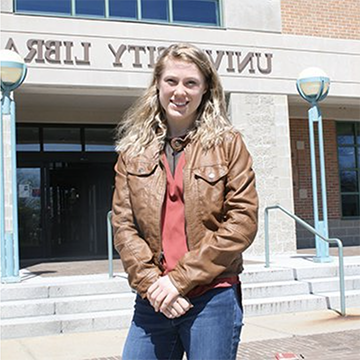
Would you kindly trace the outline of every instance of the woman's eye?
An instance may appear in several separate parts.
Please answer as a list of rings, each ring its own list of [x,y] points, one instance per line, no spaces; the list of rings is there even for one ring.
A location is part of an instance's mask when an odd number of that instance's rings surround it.
[[[173,85],[171,84],[175,84],[175,80],[173,79],[167,79],[166,81],[167,83]]]

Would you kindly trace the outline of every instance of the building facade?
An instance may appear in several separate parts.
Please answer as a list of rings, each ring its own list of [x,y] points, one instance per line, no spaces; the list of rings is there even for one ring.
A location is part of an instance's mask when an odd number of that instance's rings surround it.
[[[260,226],[257,238],[249,253],[260,254],[264,252],[264,210],[267,206],[279,204],[308,221],[313,222],[308,125],[308,105],[296,92],[296,78],[303,69],[314,66],[322,68],[332,80],[329,95],[321,104],[324,126],[330,235],[341,238],[346,246],[359,244],[360,210],[360,0],[330,1],[196,0],[92,0],[60,0],[56,1],[6,0],[1,2],[1,48],[16,51],[24,58],[28,68],[27,78],[15,95],[17,107],[17,161],[20,251],[20,258],[42,258],[97,257],[106,254],[106,214],[110,208],[116,156],[113,145],[113,132],[122,115],[149,83],[153,64],[164,47],[176,42],[191,42],[206,51],[218,69],[227,95],[229,115],[234,126],[241,131],[254,160],[260,203]],[[299,248],[314,247],[314,237],[295,226],[292,220],[279,213],[271,213],[270,234],[272,253],[290,253]],[[6,198],[6,214],[10,214],[11,198]],[[6,226],[11,227],[11,218]]]

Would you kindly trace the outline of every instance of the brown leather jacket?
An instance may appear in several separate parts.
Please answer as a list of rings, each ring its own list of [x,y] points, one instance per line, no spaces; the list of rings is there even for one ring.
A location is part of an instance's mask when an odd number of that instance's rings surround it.
[[[252,160],[238,132],[230,129],[225,135],[222,144],[207,151],[203,150],[200,143],[195,141],[189,143],[184,150],[186,163],[183,173],[186,231],[189,251],[179,262],[175,269],[169,273],[170,279],[182,295],[186,295],[189,291],[198,285],[210,284],[215,278],[227,277],[239,274],[242,270],[242,253],[253,242],[257,229],[258,200],[255,185],[255,177],[252,168]],[[116,174],[116,185],[113,199],[112,220],[114,231],[114,244],[121,257],[125,269],[129,276],[130,286],[136,290],[141,296],[145,298],[148,287],[162,275],[161,265],[162,251],[161,228],[161,214],[166,188],[166,174],[161,158],[155,153],[159,143],[154,142],[140,156],[129,158],[125,152],[120,154],[115,168]]]

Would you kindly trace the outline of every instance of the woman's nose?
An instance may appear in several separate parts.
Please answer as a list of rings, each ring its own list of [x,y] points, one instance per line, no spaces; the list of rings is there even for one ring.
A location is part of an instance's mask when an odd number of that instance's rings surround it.
[[[178,95],[182,95],[186,94],[186,90],[184,86],[182,86],[184,85],[180,83],[178,84],[177,85],[174,90],[174,94]]]

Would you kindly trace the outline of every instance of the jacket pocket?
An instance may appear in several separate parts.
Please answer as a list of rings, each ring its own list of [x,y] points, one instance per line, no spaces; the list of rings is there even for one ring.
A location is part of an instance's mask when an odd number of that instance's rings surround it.
[[[138,221],[142,221],[139,219],[148,218],[149,199],[149,195],[154,188],[155,180],[155,175],[157,163],[153,162],[135,161],[136,160],[128,162],[126,167],[127,173],[127,181],[129,190],[129,194],[133,212]]]
[[[228,172],[227,166],[218,164],[200,167],[193,169],[195,178],[196,188],[199,200],[200,210],[203,215],[210,214],[214,215],[220,218],[222,213],[225,197],[226,180]]]

